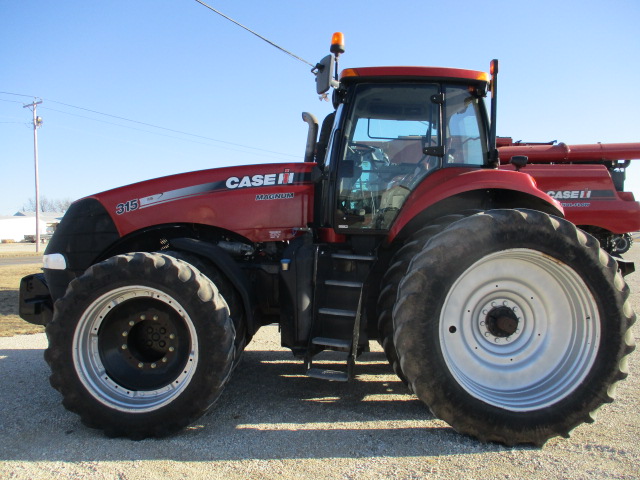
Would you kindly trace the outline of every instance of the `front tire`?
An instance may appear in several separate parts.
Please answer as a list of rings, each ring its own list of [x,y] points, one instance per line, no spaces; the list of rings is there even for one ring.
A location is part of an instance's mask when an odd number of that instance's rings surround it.
[[[229,376],[234,356],[234,330],[227,306],[214,285],[203,275],[186,263],[164,254],[136,253],[116,256],[90,267],[83,275],[71,282],[64,297],[56,302],[54,317],[47,329],[49,344],[44,356],[51,368],[50,382],[63,396],[63,404],[68,409],[79,414],[86,425],[104,430],[108,436],[125,436],[135,439],[166,436],[181,429],[206,412],[219,396]]]
[[[446,421],[457,431],[488,441],[495,441],[511,445],[525,443],[540,445],[556,435],[566,436],[579,424],[593,421],[593,412],[602,404],[613,400],[614,384],[626,376],[625,356],[634,349],[630,327],[636,318],[627,300],[629,291],[617,269],[617,263],[600,249],[597,241],[566,221],[536,211],[520,210],[494,210],[456,222],[436,237],[416,256],[399,288],[397,305],[394,310],[395,342],[402,369],[417,396],[426,403],[436,416]]]
[[[248,332],[246,315],[244,306],[240,295],[230,282],[215,265],[203,258],[185,252],[169,250],[162,252],[166,254],[188,263],[206,276],[216,287],[226,302],[229,309],[229,313],[234,325],[235,331],[235,342],[236,356],[234,362],[234,367],[240,363],[244,350],[252,337]]]

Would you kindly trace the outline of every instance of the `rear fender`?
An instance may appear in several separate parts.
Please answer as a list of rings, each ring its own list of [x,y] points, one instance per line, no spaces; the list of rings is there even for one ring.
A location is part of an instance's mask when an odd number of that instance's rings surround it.
[[[417,226],[423,225],[431,219],[448,214],[474,209],[517,208],[527,208],[537,210],[564,218],[564,212],[560,203],[537,188],[532,176],[518,172],[498,170],[478,169],[446,168],[428,176],[408,197],[389,233],[388,242],[393,242],[397,237],[404,238]]]

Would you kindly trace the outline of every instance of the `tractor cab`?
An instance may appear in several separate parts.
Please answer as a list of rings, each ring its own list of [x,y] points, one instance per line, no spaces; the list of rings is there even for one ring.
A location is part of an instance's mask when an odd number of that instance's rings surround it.
[[[322,226],[330,226],[340,234],[388,232],[407,199],[421,182],[442,169],[454,167],[475,169],[494,166],[487,113],[483,100],[489,87],[489,77],[485,72],[447,68],[421,67],[375,67],[346,69],[337,80],[334,75],[337,54],[325,57],[316,67],[318,93],[323,94],[334,87],[333,100],[337,110],[323,124],[315,159],[323,174],[324,184],[317,199],[316,217]]]
[[[443,74],[442,69],[419,69],[414,73],[422,78],[405,77],[399,81],[397,69],[387,68],[366,70],[364,78],[355,70],[347,70],[342,77],[344,103],[339,106],[332,137],[333,145],[323,167],[326,173],[335,172],[335,192],[330,193],[328,201],[334,205],[332,223],[337,230],[388,230],[408,196],[424,178],[443,168],[454,167],[480,168],[488,165],[488,151],[486,114],[482,100],[485,83],[474,84],[436,81],[434,76]]]

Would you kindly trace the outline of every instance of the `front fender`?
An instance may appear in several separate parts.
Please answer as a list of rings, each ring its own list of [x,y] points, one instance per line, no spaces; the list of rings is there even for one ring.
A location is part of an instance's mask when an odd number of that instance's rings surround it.
[[[171,249],[191,253],[197,255],[210,261],[218,268],[229,281],[241,296],[247,318],[248,328],[253,334],[257,329],[254,314],[254,306],[256,303],[254,298],[249,280],[246,275],[238,266],[226,251],[214,244],[191,238],[179,238],[170,240]]]

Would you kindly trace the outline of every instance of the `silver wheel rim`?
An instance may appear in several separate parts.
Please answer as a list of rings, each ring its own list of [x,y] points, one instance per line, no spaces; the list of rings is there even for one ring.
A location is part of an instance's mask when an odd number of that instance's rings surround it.
[[[193,377],[197,366],[198,354],[197,332],[190,318],[182,306],[171,296],[159,290],[143,286],[135,285],[111,290],[93,301],[83,313],[74,334],[73,343],[73,358],[75,369],[82,383],[90,394],[102,404],[120,411],[135,413],[142,413],[158,409],[171,402],[184,391]],[[187,347],[179,350],[180,359],[175,360],[180,367],[159,385],[147,389],[136,389],[125,386],[114,378],[101,354],[101,328],[110,321],[110,315],[116,308],[137,301],[155,302],[172,313],[172,320],[180,322],[183,331],[188,331]],[[166,357],[147,359],[141,358],[134,367],[150,370],[161,369]],[[137,325],[132,321],[131,330],[122,329],[122,341],[119,347],[122,356],[130,355],[130,341],[126,337]],[[139,322],[150,321],[142,315]],[[165,349],[173,348],[170,344]]]
[[[597,355],[601,332],[597,304],[589,289],[575,271],[566,265],[538,251],[526,249],[511,249],[488,255],[472,265],[458,278],[449,291],[441,312],[439,332],[443,356],[449,370],[461,387],[474,397],[490,405],[517,412],[537,410],[556,403],[573,392],[589,373]]]

